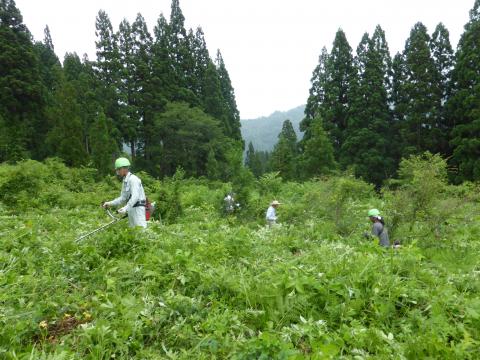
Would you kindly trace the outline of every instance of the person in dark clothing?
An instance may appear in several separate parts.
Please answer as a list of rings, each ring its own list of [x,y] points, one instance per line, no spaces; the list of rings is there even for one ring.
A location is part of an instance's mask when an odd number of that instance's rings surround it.
[[[368,213],[368,217],[373,224],[371,234],[366,234],[369,236],[376,236],[379,240],[379,245],[385,247],[390,247],[390,242],[387,228],[385,226],[383,218],[380,215],[380,211],[377,209],[371,209]]]

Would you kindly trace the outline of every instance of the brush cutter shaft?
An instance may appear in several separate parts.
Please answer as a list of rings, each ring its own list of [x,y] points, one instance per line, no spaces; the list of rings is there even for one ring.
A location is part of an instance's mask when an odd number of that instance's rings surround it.
[[[108,215],[113,219],[112,221],[90,232],[83,235],[74,241],[78,242],[94,234],[103,230],[108,227],[125,218],[127,217],[120,217],[122,218],[115,217],[108,209],[107,211]]]

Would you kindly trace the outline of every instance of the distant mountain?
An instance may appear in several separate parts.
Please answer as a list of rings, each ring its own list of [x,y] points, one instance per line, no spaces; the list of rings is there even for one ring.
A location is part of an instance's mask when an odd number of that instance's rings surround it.
[[[291,121],[299,139],[303,136],[299,129],[299,125],[304,116],[305,104],[284,112],[277,111],[266,117],[262,117],[254,119],[247,119],[241,120],[241,129],[243,138],[247,147],[250,141],[253,143],[255,150],[269,151],[273,150],[274,146],[278,140],[278,136],[281,131],[283,122],[288,119]]]

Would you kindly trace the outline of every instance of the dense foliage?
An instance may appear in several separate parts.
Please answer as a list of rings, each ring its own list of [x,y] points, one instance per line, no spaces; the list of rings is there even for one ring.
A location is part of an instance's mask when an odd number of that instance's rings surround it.
[[[0,235],[2,242],[0,253],[0,358],[8,359],[223,359],[355,359],[378,358],[417,359],[421,358],[472,359],[480,357],[480,285],[477,256],[479,249],[479,188],[472,184],[453,186],[446,184],[446,163],[440,157],[428,154],[403,160],[399,178],[378,196],[368,184],[347,175],[302,183],[283,182],[273,173],[249,183],[249,193],[237,217],[223,217],[222,201],[231,184],[186,178],[182,170],[160,182],[140,173],[148,195],[159,204],[160,212],[146,231],[129,230],[125,222],[79,243],[73,242],[79,235],[110,221],[97,204],[118,194],[120,184],[111,177],[96,183],[94,169],[69,169],[56,159],[41,163],[30,161],[0,166]],[[361,235],[370,228],[365,213],[372,206],[383,211],[393,239],[402,240],[402,249],[385,251]],[[281,226],[270,230],[263,226],[264,210],[274,196],[285,204],[279,209]]]
[[[250,141],[245,157],[233,86],[220,51],[212,60],[201,28],[187,31],[178,0],[173,0],[170,20],[161,15],[151,35],[140,13],[133,23],[123,20],[116,31],[104,10],[96,18],[97,60],[68,53],[60,64],[48,26],[43,42],[34,42],[13,0],[0,1],[0,359],[317,359],[418,358],[480,359],[479,185],[468,180],[479,180],[480,80],[480,0],[476,1],[455,55],[450,45],[448,30],[440,23],[431,36],[421,22],[413,27],[403,52],[391,57],[383,28],[364,35],[354,54],[342,29],[337,32],[331,51],[323,49],[312,77],[312,85],[301,127],[305,137],[298,141],[294,121],[285,120],[272,153],[256,150]],[[114,176],[106,176],[113,160],[127,146],[137,172],[149,197],[158,207],[147,230],[129,229],[123,220],[104,231],[76,243],[78,236],[111,221],[99,204],[118,195],[121,185]],[[371,228],[365,214],[369,208],[380,208],[392,239],[400,242],[402,247],[384,249],[362,235]],[[273,198],[284,203],[278,210],[280,226],[264,227],[265,209]],[[225,216],[223,198],[231,192],[240,205],[234,215]]]
[[[313,137],[314,119],[320,119],[334,149],[334,156],[341,169],[351,169],[355,175],[378,185],[395,175],[401,158],[426,151],[439,154],[450,159],[450,163],[455,170],[451,175],[451,179],[457,182],[480,179],[478,160],[478,117],[480,112],[478,79],[480,18],[479,13],[480,1],[476,0],[455,55],[451,46],[448,29],[440,22],[431,35],[422,23],[415,24],[406,42],[404,51],[395,55],[392,59],[383,29],[378,25],[372,36],[365,33],[354,55],[343,30],[338,30],[330,52],[323,48],[317,65],[312,74],[310,94],[306,105],[305,116],[299,128],[306,133],[298,149],[305,150],[304,144]],[[317,176],[319,168],[305,168],[297,174],[299,179],[306,175]],[[336,167],[332,162],[332,167],[323,169],[324,175]],[[311,157],[305,153],[299,155],[299,160]],[[329,152],[330,145],[326,145],[325,151]],[[303,163],[308,164],[316,159],[311,159]]]
[[[103,176],[114,157],[127,149],[137,166],[155,177],[172,176],[180,165],[188,174],[226,181],[241,170],[232,149],[240,154],[245,151],[247,166],[257,178],[270,170],[279,171],[284,180],[302,180],[329,174],[337,170],[347,170],[359,177],[378,186],[396,175],[402,158],[428,151],[448,158],[451,168],[450,181],[479,180],[478,147],[478,117],[480,112],[478,77],[479,51],[478,44],[480,0],[476,0],[455,54],[450,43],[448,29],[440,22],[431,34],[421,21],[414,25],[401,53],[391,56],[384,30],[378,25],[372,34],[365,33],[354,52],[341,28],[337,31],[330,51],[323,47],[311,79],[311,87],[300,129],[306,135],[293,146],[287,145],[279,124],[291,116],[292,127],[297,130],[299,107],[286,114],[275,113],[269,118],[243,122],[246,145],[242,139],[240,117],[231,80],[221,53],[210,56],[202,28],[185,29],[185,20],[178,0],[172,0],[170,19],[160,15],[152,33],[140,13],[132,23],[124,19],[115,30],[106,12],[100,10],[95,22],[97,55],[94,61],[68,53],[61,64],[55,53],[53,40],[47,25],[43,41],[34,41],[13,0],[0,0],[0,162],[11,162],[31,158],[40,160],[53,156],[60,157],[70,166],[95,166]],[[272,145],[279,132],[278,145]],[[184,147],[179,152],[174,143]]]
[[[241,155],[243,144],[240,131],[240,117],[236,104],[234,90],[221,53],[217,53],[214,61],[210,56],[202,29],[187,31],[184,26],[184,19],[178,0],[173,0],[170,21],[160,15],[152,37],[143,18],[139,13],[133,23],[123,20],[115,31],[106,12],[100,11],[96,19],[97,59],[92,62],[85,57],[81,60],[76,54],[66,54],[62,65],[55,54],[53,42],[47,26],[44,42],[34,42],[13,0],[0,0],[0,161],[14,162],[26,158],[41,159],[51,156],[61,157],[69,166],[94,165],[103,175],[110,169],[111,160],[127,147],[138,166],[156,176],[172,176],[178,166],[183,166],[189,173],[197,176],[206,175],[207,158],[219,167],[232,167],[226,149],[236,149]],[[193,157],[187,165],[181,158],[186,152],[177,152],[179,158],[170,155],[177,150],[171,145],[181,138],[184,144],[191,142],[191,133],[199,128],[203,129],[195,140],[197,146],[189,149]],[[211,178],[222,178],[222,171],[208,172]],[[159,157],[176,165],[159,166]],[[167,128],[179,130],[173,138]],[[204,151],[195,152],[200,146]]]

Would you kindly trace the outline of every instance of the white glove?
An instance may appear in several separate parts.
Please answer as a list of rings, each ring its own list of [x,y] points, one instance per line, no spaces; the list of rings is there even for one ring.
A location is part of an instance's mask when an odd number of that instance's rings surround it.
[[[118,209],[118,213],[123,215],[124,214],[128,213],[127,212],[125,207],[121,207],[123,208]]]
[[[110,207],[111,206],[110,202],[104,202],[102,205],[103,209],[104,207],[105,209]]]

